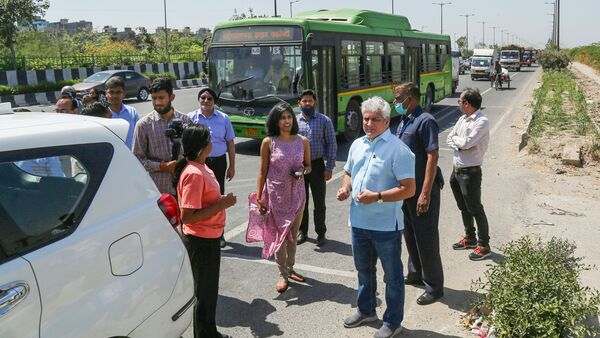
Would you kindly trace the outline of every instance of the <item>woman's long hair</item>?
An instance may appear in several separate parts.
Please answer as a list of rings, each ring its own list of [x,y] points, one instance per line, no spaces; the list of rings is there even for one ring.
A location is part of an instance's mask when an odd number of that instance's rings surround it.
[[[179,179],[183,170],[188,162],[191,161],[196,160],[201,152],[207,147],[210,141],[210,129],[204,125],[201,124],[197,125],[189,126],[183,129],[181,141],[183,148],[183,158],[176,163],[173,179],[173,186],[177,189]]]

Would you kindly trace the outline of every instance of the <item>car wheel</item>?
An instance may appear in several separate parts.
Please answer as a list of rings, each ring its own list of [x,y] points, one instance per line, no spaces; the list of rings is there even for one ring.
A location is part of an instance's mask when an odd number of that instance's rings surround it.
[[[426,103],[424,109],[426,112],[430,112],[434,102],[434,89],[433,85],[429,85],[427,89],[426,98]]]
[[[147,88],[143,87],[138,92],[137,96],[138,100],[142,101],[146,101],[148,99],[149,93]]]
[[[360,105],[359,101],[355,99],[351,99],[348,105],[346,110],[345,125],[343,136],[347,142],[351,142],[357,138],[361,134],[362,130],[362,114],[360,109]]]

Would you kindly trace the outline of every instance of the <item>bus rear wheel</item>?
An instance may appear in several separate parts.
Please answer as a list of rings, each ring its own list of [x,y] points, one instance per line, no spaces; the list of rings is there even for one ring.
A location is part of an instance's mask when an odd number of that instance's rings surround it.
[[[360,110],[360,104],[358,100],[352,99],[348,104],[346,111],[345,120],[345,126],[343,136],[347,142],[351,142],[357,138],[361,134],[362,128],[362,114]]]
[[[427,89],[426,96],[425,108],[423,109],[427,112],[430,112],[434,102],[434,89],[432,85],[429,85]]]

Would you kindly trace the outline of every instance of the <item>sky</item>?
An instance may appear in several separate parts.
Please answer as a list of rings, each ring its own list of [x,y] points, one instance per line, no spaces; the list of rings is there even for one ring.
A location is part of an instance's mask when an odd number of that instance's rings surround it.
[[[51,0],[45,19],[52,22],[65,18],[72,22],[81,20],[92,21],[95,29],[99,30],[106,25],[114,26],[121,30],[125,27],[145,27],[152,33],[156,27],[164,26],[164,1],[167,6],[167,24],[169,28],[181,28],[188,26],[193,30],[203,27],[212,29],[217,23],[227,21],[233,14],[236,9],[238,13],[247,12],[251,6],[255,14],[274,15],[274,1],[277,1],[278,16],[290,17],[290,0],[223,0],[219,1],[191,0],[104,0],[96,2],[65,0]],[[493,44],[495,26],[495,43],[500,44],[503,29],[504,42],[515,34],[527,46],[543,47],[551,36],[553,5],[544,3],[554,0],[478,0],[436,0],[437,3],[452,3],[443,6],[443,32],[453,39],[466,35],[466,20],[463,14],[476,14],[468,18],[470,47],[482,41],[484,34],[486,44]],[[393,1],[395,14],[404,15],[409,19],[413,28],[436,33],[440,33],[440,6],[431,3],[435,1],[378,0],[365,1],[353,0],[300,0],[292,5],[294,13],[310,10],[323,9],[358,8],[391,13]],[[597,15],[600,11],[600,1],[596,0],[561,1],[560,30],[561,47],[572,47],[600,42],[600,32]]]

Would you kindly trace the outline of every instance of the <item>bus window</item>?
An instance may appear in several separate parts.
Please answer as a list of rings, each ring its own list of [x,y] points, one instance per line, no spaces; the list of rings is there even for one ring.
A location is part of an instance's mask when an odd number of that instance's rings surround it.
[[[342,65],[341,84],[343,88],[351,88],[360,86],[360,67],[362,52],[362,41],[342,40],[341,43]]]
[[[395,83],[399,83],[406,78],[406,67],[404,47],[404,42],[388,42],[388,47],[387,51],[390,56],[390,65],[387,70],[391,70],[391,80]]]
[[[427,72],[432,72],[438,70],[436,46],[435,44],[428,44],[428,67]]]
[[[383,65],[382,60],[384,52],[383,43],[381,42],[366,42],[366,65],[367,73],[369,77],[370,84],[382,84],[382,77]]]

